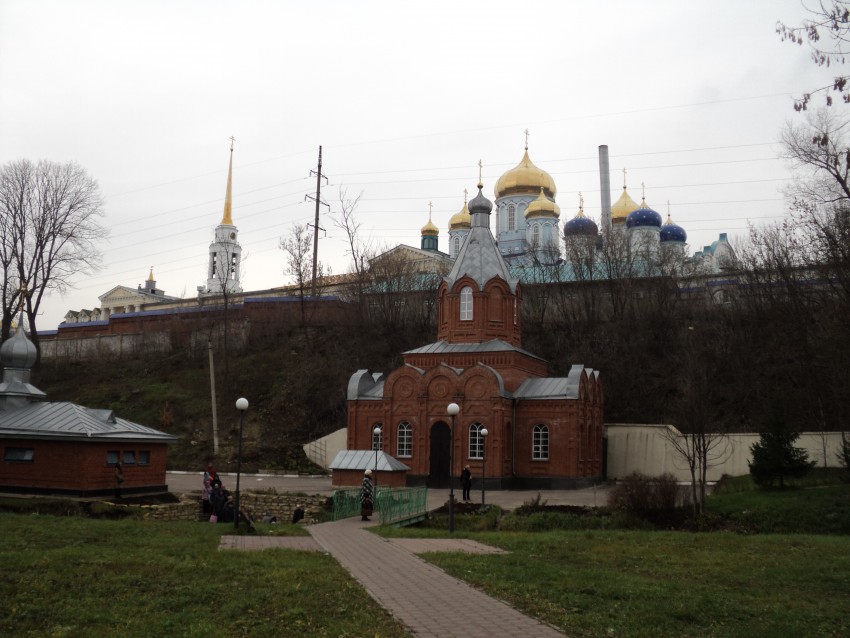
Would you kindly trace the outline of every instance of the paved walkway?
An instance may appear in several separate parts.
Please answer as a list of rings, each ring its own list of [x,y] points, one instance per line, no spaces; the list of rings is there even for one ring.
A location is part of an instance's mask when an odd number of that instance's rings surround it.
[[[340,521],[308,526],[312,537],[238,536],[221,536],[220,549],[256,550],[277,547],[311,551],[327,551],[358,581],[374,599],[408,627],[415,636],[425,638],[514,638],[518,636],[539,638],[562,637],[562,633],[550,626],[524,615],[507,604],[489,596],[421,559],[415,554],[433,551],[460,551],[485,554],[505,553],[500,549],[467,539],[385,539],[363,529],[375,522],[363,522],[356,517]]]
[[[313,538],[359,581],[374,599],[408,627],[415,636],[425,638],[514,638],[518,636],[539,638],[560,637],[564,635],[550,626],[522,614],[505,603],[492,598],[416,556],[417,547],[413,543],[408,548],[364,530],[371,522],[361,522],[357,517],[335,522],[315,525],[308,528]]]

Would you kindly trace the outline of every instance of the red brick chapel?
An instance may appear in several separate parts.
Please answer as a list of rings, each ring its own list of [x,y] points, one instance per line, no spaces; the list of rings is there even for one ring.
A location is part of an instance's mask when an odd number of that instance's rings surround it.
[[[407,485],[448,486],[450,474],[457,480],[464,466],[469,465],[477,487],[485,470],[485,485],[492,489],[544,489],[578,487],[601,479],[603,472],[603,391],[598,371],[574,364],[567,377],[550,378],[546,360],[521,349],[521,283],[510,275],[489,227],[492,204],[483,194],[480,182],[478,195],[467,204],[472,224],[450,273],[441,283],[438,293],[438,341],[403,353],[404,365],[386,375],[359,369],[348,381],[347,449],[352,450],[377,450],[409,467]],[[454,437],[448,405],[455,402],[460,409],[454,420]]]

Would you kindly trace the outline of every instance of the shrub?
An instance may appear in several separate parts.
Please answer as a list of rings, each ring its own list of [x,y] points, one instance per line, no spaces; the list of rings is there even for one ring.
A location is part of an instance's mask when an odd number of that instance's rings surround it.
[[[657,477],[649,477],[639,472],[635,472],[623,480],[618,481],[610,497],[610,505],[615,508],[637,517],[644,518],[656,518],[660,515],[671,514],[676,511],[679,501],[679,488],[675,477],[668,473],[663,474]]]

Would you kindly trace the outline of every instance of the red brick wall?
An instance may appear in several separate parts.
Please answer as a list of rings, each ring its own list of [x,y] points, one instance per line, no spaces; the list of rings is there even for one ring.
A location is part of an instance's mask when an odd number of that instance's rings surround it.
[[[107,464],[107,451],[114,450],[122,452],[132,450],[137,451],[150,451],[150,465],[124,465],[122,489],[128,489],[164,485],[166,481],[166,443],[156,443],[57,441],[30,439],[2,439],[0,443],[3,454],[0,458],[0,486],[9,486],[41,490],[51,490],[83,492],[115,489],[115,471],[113,466]],[[5,451],[7,447],[34,448],[33,462],[5,462]]]

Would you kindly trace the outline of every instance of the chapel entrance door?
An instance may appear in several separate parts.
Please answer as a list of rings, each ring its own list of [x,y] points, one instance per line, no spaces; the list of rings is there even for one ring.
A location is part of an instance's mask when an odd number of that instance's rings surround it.
[[[427,481],[427,486],[431,488],[447,488],[449,485],[449,475],[451,435],[450,427],[446,423],[438,422],[432,426],[430,434],[430,450],[429,473]]]

